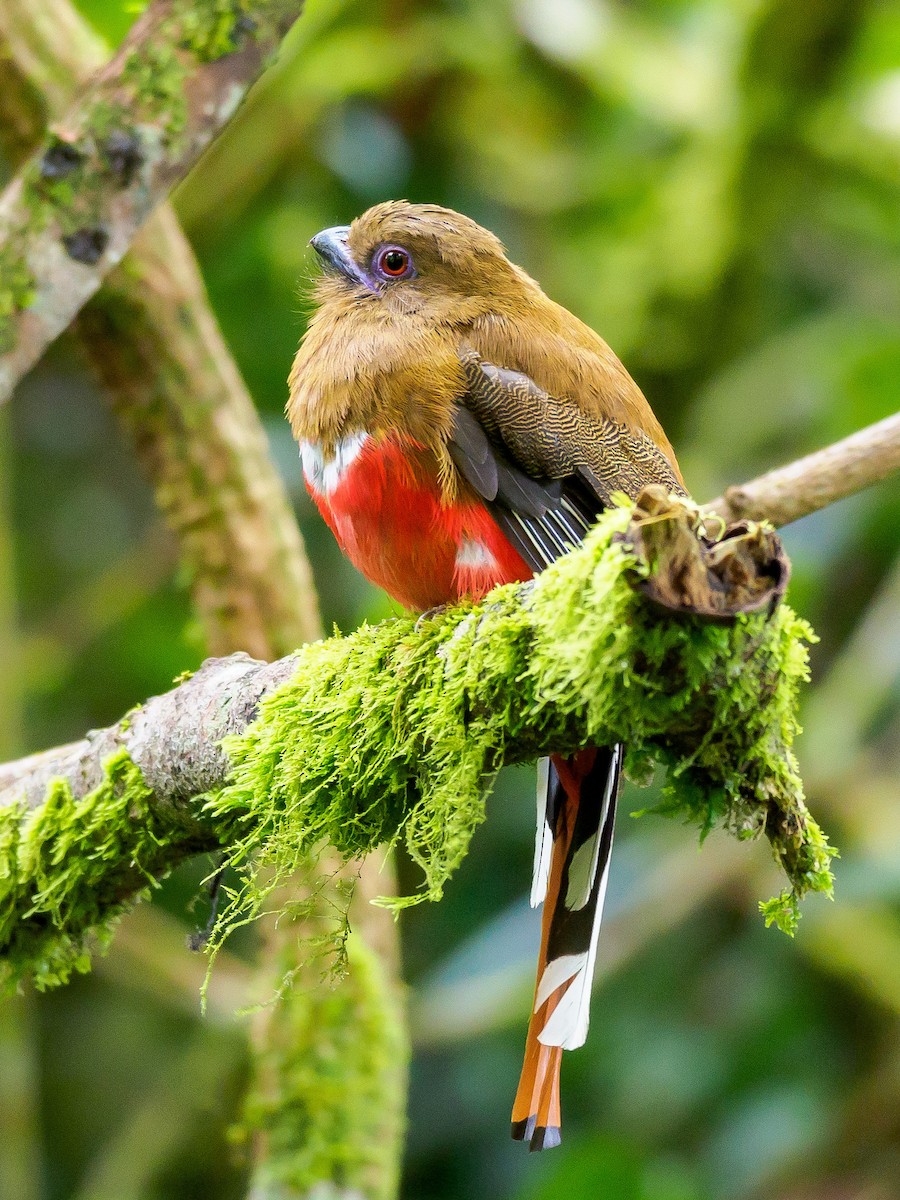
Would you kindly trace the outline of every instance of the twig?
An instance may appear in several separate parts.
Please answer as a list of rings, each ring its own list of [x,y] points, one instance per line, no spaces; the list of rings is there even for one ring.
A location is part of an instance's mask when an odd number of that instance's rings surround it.
[[[99,287],[104,276],[122,259],[140,226],[185,174],[233,115],[239,103],[301,11],[302,0],[246,0],[229,24],[216,0],[199,0],[189,5],[176,0],[155,0],[134,26],[124,44],[0,197],[0,403]]]
[[[723,497],[719,497],[706,506],[720,513],[728,522],[740,519],[767,520],[778,528],[877,483],[900,470],[900,413],[896,413],[828,447],[768,473],[748,483],[727,488]]]

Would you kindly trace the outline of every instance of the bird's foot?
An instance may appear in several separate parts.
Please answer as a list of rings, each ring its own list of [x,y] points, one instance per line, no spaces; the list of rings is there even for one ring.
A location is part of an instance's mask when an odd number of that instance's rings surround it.
[[[425,622],[445,612],[449,606],[445,604],[432,607],[421,613],[417,619],[414,627],[416,632],[420,632],[422,627]]]

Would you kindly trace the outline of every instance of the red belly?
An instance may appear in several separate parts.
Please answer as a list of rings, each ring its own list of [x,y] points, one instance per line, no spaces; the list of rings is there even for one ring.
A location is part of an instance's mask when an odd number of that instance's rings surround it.
[[[424,456],[390,441],[370,439],[327,492],[317,490],[307,477],[309,491],[347,556],[362,573],[407,608],[423,610],[468,596],[481,597],[497,584],[527,579],[533,573],[511,544],[481,502],[460,502],[446,507],[442,502],[435,468],[430,468]]]

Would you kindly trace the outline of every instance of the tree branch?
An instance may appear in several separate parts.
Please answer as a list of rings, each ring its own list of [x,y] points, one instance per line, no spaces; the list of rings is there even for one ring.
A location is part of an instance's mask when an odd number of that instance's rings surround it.
[[[748,483],[727,488],[725,494],[706,506],[720,513],[728,522],[742,519],[767,520],[776,527],[780,527],[877,483],[900,470],[900,413],[896,413],[826,448],[766,474]]]
[[[247,0],[238,8],[212,0],[156,0],[139,19],[120,50],[0,197],[0,402],[7,398],[20,378],[98,289],[103,278],[122,258],[143,222],[185,174],[229,119],[289,27],[300,14],[301,0]]]
[[[195,257],[168,203],[151,216],[123,265],[112,271],[101,289],[75,320],[74,329],[88,362],[104,386],[154,488],[159,507],[176,537],[210,654],[224,654],[240,648],[260,658],[274,658],[321,634],[313,581],[290,503],[269,455],[266,438],[254,406],[210,308]],[[30,84],[40,88],[45,120],[51,120],[69,103],[77,87],[103,60],[103,47],[65,0],[7,0],[0,15],[0,44],[18,75],[4,102],[8,112]],[[17,121],[0,135],[20,157],[37,141],[43,128],[34,112],[19,105]]]
[[[689,509],[677,504],[668,512],[637,516],[622,543],[623,509],[606,514],[583,546],[530,583],[496,592],[481,606],[451,610],[415,628],[403,619],[309,646],[271,665],[241,655],[210,661],[191,679],[57,757],[45,758],[0,791],[0,841],[12,866],[0,875],[0,941],[13,974],[39,965],[47,982],[66,977],[88,931],[103,925],[154,878],[191,853],[222,844],[250,871],[244,890],[261,896],[248,862],[274,865],[274,882],[327,838],[347,858],[363,854],[402,831],[425,873],[427,893],[436,897],[482,815],[484,787],[500,764],[581,746],[628,740],[631,768],[644,774],[655,760],[669,762],[671,792],[695,819],[708,822],[712,810],[741,835],[765,830],[794,888],[781,902],[791,908],[803,890],[829,888],[827,846],[805,809],[792,755],[794,689],[804,673],[803,627],[783,605],[771,619],[764,607],[728,625],[672,616],[632,584],[684,573],[684,539],[696,525]],[[751,560],[734,572],[723,563],[730,550],[724,541],[712,557],[721,569],[714,591],[744,595]],[[759,578],[769,578],[774,559],[758,563]],[[744,536],[729,539],[733,554],[743,555]],[[642,556],[655,537],[658,551]]]
[[[162,207],[142,233],[122,270],[113,271],[99,295],[81,312],[75,327],[93,369],[108,391],[117,415],[129,434],[143,468],[154,487],[159,508],[176,536],[190,582],[193,601],[213,655],[240,648],[259,658],[272,658],[322,634],[314,583],[288,496],[269,454],[267,438],[252,401],[211,310],[194,255],[169,206]]]

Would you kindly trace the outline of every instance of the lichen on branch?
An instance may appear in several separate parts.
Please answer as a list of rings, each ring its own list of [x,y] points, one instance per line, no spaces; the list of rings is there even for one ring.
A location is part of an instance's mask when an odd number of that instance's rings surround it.
[[[303,7],[297,0],[155,0],[139,18],[118,54],[95,78],[77,104],[50,130],[36,154],[25,164],[0,199],[0,402],[5,400],[20,377],[69,323],[99,286],[104,276],[123,256],[142,223],[187,171],[233,114],[243,96]]]
[[[127,728],[107,732],[107,746],[125,749],[166,826],[153,829],[162,857],[177,861],[203,838],[223,846],[239,876],[212,940],[213,951],[234,924],[255,915],[279,881],[328,842],[350,859],[402,838],[423,874],[420,892],[392,904],[439,898],[485,812],[485,796],[500,766],[591,744],[626,743],[628,774],[643,783],[660,764],[667,772],[663,808],[708,830],[720,825],[742,839],[766,835],[787,876],[787,889],[764,907],[767,920],[791,933],[805,892],[831,892],[830,847],[806,808],[793,749],[798,688],[807,677],[808,626],[782,603],[716,620],[665,609],[642,585],[664,577],[667,564],[647,550],[628,509],[606,513],[581,546],[529,583],[498,588],[481,604],[463,604],[416,623],[402,618],[315,643],[268,668],[241,657],[215,661],[192,679],[134,713]],[[118,814],[108,810],[103,830],[72,839],[70,820],[55,833],[52,813],[39,820],[8,804],[0,817],[0,939],[11,976],[40,969],[50,927],[75,959],[93,930],[128,899],[113,854],[106,873],[97,866],[98,848],[112,845],[108,822],[133,824],[133,785],[111,788],[107,773],[77,798],[88,814],[97,796],[118,797]],[[49,905],[32,870],[38,831],[42,864],[66,861],[64,890]],[[19,780],[32,809],[43,810],[56,785],[43,762],[43,785]],[[644,514],[645,529],[670,519],[694,527],[684,505],[668,517]],[[0,804],[16,794],[0,773]],[[58,954],[46,983],[66,973]]]

